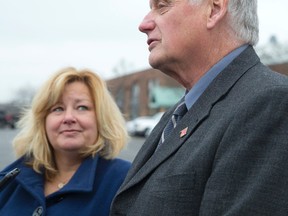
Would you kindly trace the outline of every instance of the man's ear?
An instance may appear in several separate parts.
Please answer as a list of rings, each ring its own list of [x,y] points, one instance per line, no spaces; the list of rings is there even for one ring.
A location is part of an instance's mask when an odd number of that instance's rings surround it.
[[[216,25],[219,21],[223,19],[223,17],[227,14],[228,4],[229,0],[209,0],[208,10],[207,23],[207,28],[210,29],[211,29],[216,26]]]

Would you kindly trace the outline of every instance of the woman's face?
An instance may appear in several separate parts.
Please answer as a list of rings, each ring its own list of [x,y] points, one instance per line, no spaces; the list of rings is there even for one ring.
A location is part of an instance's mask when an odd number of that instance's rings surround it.
[[[51,108],[49,113],[46,118],[46,122],[45,127],[48,139],[54,150],[56,154],[67,153],[77,153],[86,146],[92,145],[97,140],[98,134],[95,109],[92,98],[88,88],[84,83],[80,82],[74,82],[67,85],[64,89],[63,95],[60,99],[60,101]]]

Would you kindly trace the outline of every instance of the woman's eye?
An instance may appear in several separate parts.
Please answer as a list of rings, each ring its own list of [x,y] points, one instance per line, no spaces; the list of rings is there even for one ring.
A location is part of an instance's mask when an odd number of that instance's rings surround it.
[[[50,110],[53,112],[60,112],[64,110],[62,107],[55,107]]]
[[[79,105],[78,110],[88,110],[88,107],[86,106],[80,106]]]

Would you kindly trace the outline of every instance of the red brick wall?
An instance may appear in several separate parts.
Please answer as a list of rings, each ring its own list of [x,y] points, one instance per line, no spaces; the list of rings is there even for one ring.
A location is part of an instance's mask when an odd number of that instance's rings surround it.
[[[283,74],[288,75],[288,63],[282,63],[284,64],[270,65],[269,66],[270,68],[275,71]]]

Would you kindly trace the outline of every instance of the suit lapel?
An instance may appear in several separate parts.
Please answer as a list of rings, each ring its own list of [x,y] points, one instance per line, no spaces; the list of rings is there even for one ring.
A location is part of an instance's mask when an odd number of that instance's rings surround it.
[[[160,123],[146,141],[134,161],[131,169],[125,181],[119,191],[118,194],[136,184],[142,180],[181,147],[182,144],[190,137],[194,130],[196,130],[199,124],[207,118],[213,106],[227,94],[234,85],[245,73],[249,69],[259,62],[259,58],[255,53],[253,47],[249,47],[241,54],[216,77],[193,106],[189,109],[188,113],[184,116],[177,126],[173,131],[168,139],[167,139],[156,153],[154,152],[159,140],[161,133],[172,114],[173,110],[172,108],[163,118]],[[186,134],[181,137],[180,134],[182,130],[187,128]]]

